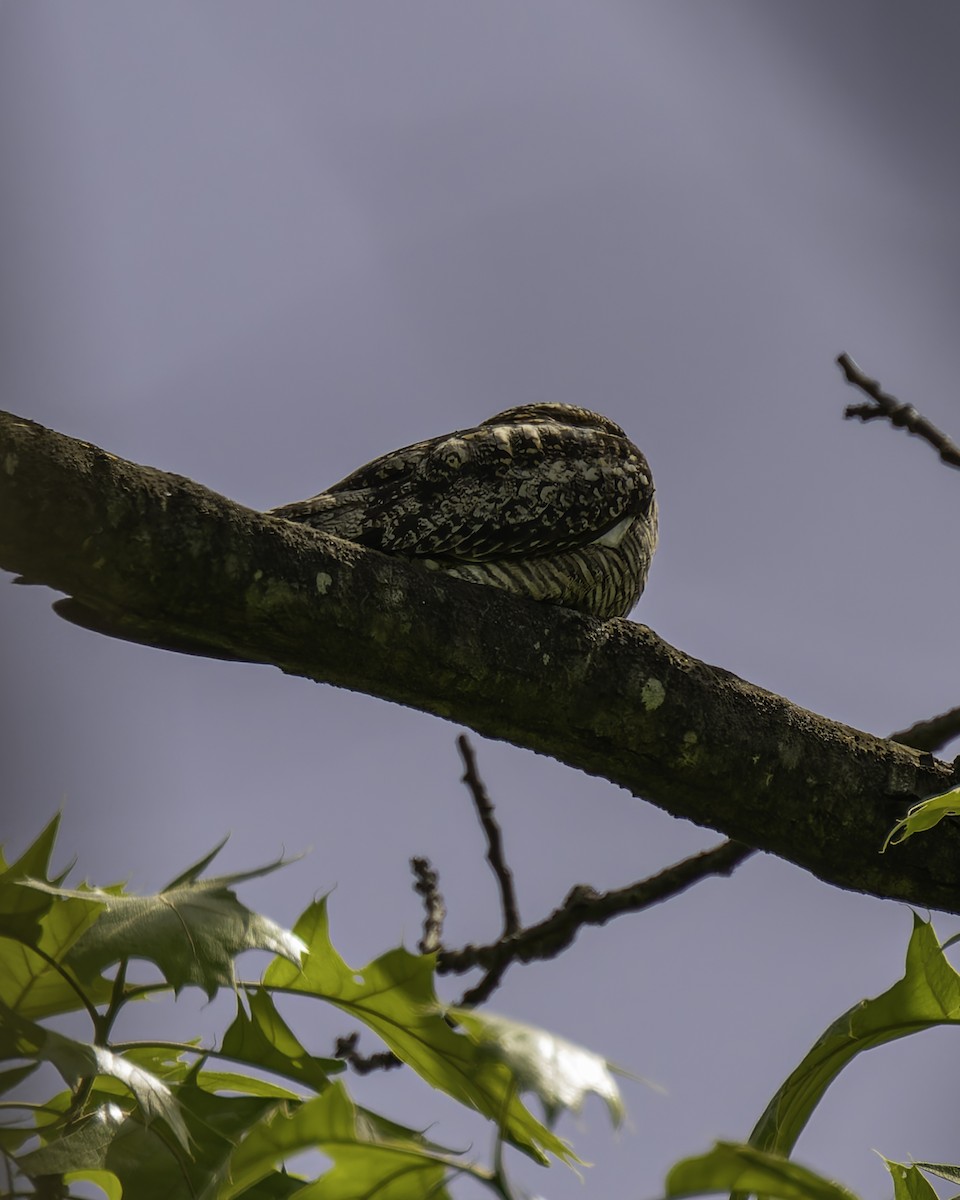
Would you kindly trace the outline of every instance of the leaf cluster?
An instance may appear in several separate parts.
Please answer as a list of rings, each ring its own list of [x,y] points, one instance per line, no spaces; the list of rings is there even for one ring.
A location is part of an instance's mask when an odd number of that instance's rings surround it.
[[[578,1108],[587,1090],[599,1091],[616,1121],[623,1114],[619,1094],[606,1061],[544,1032],[472,1012],[457,1019],[443,1009],[434,990],[435,955],[391,949],[360,970],[348,966],[331,942],[326,900],[312,902],[290,931],[244,906],[233,891],[236,884],[284,865],[279,861],[241,875],[203,877],[219,846],[153,896],[131,896],[121,886],[68,888],[48,871],[59,822],[54,819],[16,863],[0,860],[0,1093],[6,1122],[0,1128],[0,1147],[10,1194],[70,1195],[73,1184],[92,1183],[108,1196],[164,1200],[298,1197],[302,1200],[447,1198],[449,1180],[467,1173],[503,1198],[511,1195],[501,1157],[506,1144],[539,1162],[580,1162],[570,1148],[521,1103],[520,1092],[535,1090],[551,1118],[564,1108]],[[438,1090],[490,1120],[496,1137],[496,1163],[487,1168],[411,1129],[355,1105],[341,1080],[343,1060],[318,1056],[305,1046],[277,1007],[288,994],[332,1005],[374,1032],[396,1057]],[[116,1018],[125,1005],[159,993],[177,994],[188,985],[212,995],[225,986],[236,995],[236,1014],[216,1048],[162,1041],[121,1043],[111,1039]],[[51,1064],[68,1086],[40,1105],[16,1099],[15,1090],[43,1063]],[[275,955],[259,981],[238,981],[234,959],[250,948]],[[314,1178],[290,1172],[286,1160],[307,1150],[320,1151],[333,1165]],[[85,1011],[92,1029],[86,1041],[50,1029],[50,1018]],[[158,967],[162,983],[139,982],[133,975],[143,959]]]
[[[591,1090],[603,1099],[616,1125],[624,1111],[611,1064],[583,1048],[537,1029],[472,1009],[443,1009],[434,990],[436,955],[391,949],[360,970],[349,967],[332,944],[326,900],[312,902],[290,931],[245,907],[233,886],[283,865],[282,860],[237,876],[203,877],[219,846],[154,896],[130,896],[122,886],[68,888],[48,871],[57,831],[56,818],[11,866],[0,856],[0,1097],[0,1147],[8,1194],[70,1197],[73,1185],[93,1184],[110,1199],[177,1200],[273,1200],[288,1197],[310,1200],[450,1198],[450,1182],[466,1174],[504,1200],[515,1197],[504,1168],[503,1148],[510,1145],[540,1164],[581,1162],[549,1126],[562,1110],[577,1110]],[[677,1163],[666,1180],[667,1197],[728,1193],[794,1200],[856,1200],[851,1191],[790,1159],[797,1140],[837,1074],[865,1050],[931,1027],[960,1023],[960,980],[929,924],[915,916],[903,977],[879,996],[857,1003],[828,1027],[774,1095],[746,1143],[719,1143],[709,1152]],[[323,1002],[362,1024],[432,1087],[490,1120],[496,1152],[490,1167],[354,1103],[341,1079],[344,1061],[317,1055],[305,1046],[277,1007],[287,994]],[[211,996],[226,986],[236,995],[236,1014],[217,1047],[164,1042],[119,1043],[110,1035],[121,1008],[158,992],[176,994],[190,984]],[[926,1172],[958,1184],[960,1166],[885,1161],[897,1200],[937,1200]],[[67,1087],[41,1104],[16,1099],[15,1090],[45,1062],[55,1068]],[[234,958],[250,948],[274,955],[259,981],[237,981]],[[72,1038],[50,1027],[49,1020],[79,1010],[90,1018],[90,1039]],[[331,1165],[314,1177],[290,1170],[287,1161],[307,1150],[319,1151]],[[143,959],[159,968],[162,983],[138,983],[132,974]],[[549,1118],[545,1126],[519,1099],[532,1090]]]

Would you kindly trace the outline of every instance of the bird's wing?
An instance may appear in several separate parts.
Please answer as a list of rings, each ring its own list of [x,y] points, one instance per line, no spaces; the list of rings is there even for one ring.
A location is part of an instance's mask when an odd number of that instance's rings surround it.
[[[471,561],[539,556],[590,544],[627,516],[644,514],[652,503],[653,487],[645,458],[627,439],[594,430],[561,425],[507,424],[480,427],[404,448],[359,469],[325,494],[337,502],[316,524],[337,534],[337,507],[343,520],[342,536],[382,550],[412,556]]]

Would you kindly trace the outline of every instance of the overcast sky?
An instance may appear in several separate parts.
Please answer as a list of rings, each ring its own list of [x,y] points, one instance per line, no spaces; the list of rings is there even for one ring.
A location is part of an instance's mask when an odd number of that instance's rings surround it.
[[[682,649],[829,716],[881,735],[960,702],[956,644],[958,478],[923,445],[885,426],[843,423],[847,390],[832,360],[840,350],[959,437],[960,7],[944,3],[536,0],[127,4],[0,3],[0,373],[2,406],[139,462],[184,474],[255,508],[305,497],[377,454],[535,399],[585,404],[619,421],[647,454],[658,485],[662,541],[636,618]],[[428,854],[441,875],[450,945],[495,936],[497,905],[448,722],[258,667],[205,661],[118,643],[62,623],[44,589],[0,587],[0,758],[6,803],[2,839],[15,854],[62,805],[61,866],[76,854],[79,877],[156,890],[230,831],[223,870],[313,848],[302,862],[243,891],[250,905],[285,923],[330,887],[333,942],[355,966],[420,931],[406,860]],[[836,891],[781,861],[759,858],[659,909],[584,934],[558,962],[512,970],[491,1007],[578,1040],[667,1088],[664,1096],[627,1082],[630,1129],[614,1137],[597,1100],[559,1129],[594,1166],[584,1187],[569,1171],[514,1163],[516,1179],[552,1198],[657,1195],[669,1164],[722,1138],[745,1138],[772,1093],[830,1020],[900,976],[911,917],[902,906]],[[719,840],[608,785],[525,751],[476,739],[480,766],[498,808],[526,922],[542,918],[577,881],[615,888]],[[870,1196],[889,1192],[879,1158],[956,1159],[956,1036],[940,1031],[871,1052],[840,1077],[798,1145],[797,1157]],[[489,1129],[401,1073],[349,1084],[358,1099],[489,1159]],[[232,1004],[186,995],[166,1027],[182,1035],[223,1030]],[[309,1010],[293,1022],[316,1054],[350,1023]],[[158,1033],[158,1007],[136,1030]]]

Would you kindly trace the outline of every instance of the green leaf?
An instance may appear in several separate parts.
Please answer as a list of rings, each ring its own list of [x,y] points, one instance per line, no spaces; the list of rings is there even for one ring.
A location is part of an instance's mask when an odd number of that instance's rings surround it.
[[[80,1170],[64,1173],[64,1182],[68,1184],[75,1182],[86,1182],[91,1183],[99,1188],[109,1200],[122,1200],[123,1191],[120,1181],[112,1172],[103,1170]]]
[[[927,1162],[917,1162],[912,1165],[927,1173],[934,1174],[954,1184],[960,1184],[960,1166],[953,1164],[938,1164]]]
[[[277,1170],[250,1188],[244,1195],[243,1200],[287,1200],[291,1197],[301,1196],[304,1183],[302,1178]],[[204,1200],[213,1200],[213,1197],[205,1197]]]
[[[73,978],[73,973],[62,966],[63,948],[97,919],[97,912],[73,902],[55,905],[44,917],[39,949],[46,952],[47,958],[23,943],[0,937],[0,1001],[27,1017],[42,1018],[74,1011],[83,1007],[83,996],[93,1006],[108,1002],[112,993],[112,982],[101,978],[82,984]]]
[[[34,1136],[36,1131],[33,1127],[5,1125],[0,1125],[0,1156],[6,1154],[13,1157],[23,1144]]]
[[[69,972],[59,965],[72,945],[97,919],[103,905],[81,892],[82,899],[57,899],[46,876],[59,818],[55,818],[23,856],[0,877],[0,1000],[25,1016],[36,1018],[73,1011],[83,1006],[81,991],[92,1005],[109,1000],[110,986],[109,981],[98,981],[90,988],[82,989]],[[43,877],[39,883],[33,876]]]
[[[105,1170],[117,1179],[125,1197],[136,1200],[214,1200],[224,1165],[245,1132],[276,1107],[278,1101],[272,1098],[214,1095],[197,1086],[195,1073],[174,1091],[189,1133],[192,1153],[188,1156],[159,1121],[145,1126],[131,1097],[115,1079],[98,1076],[86,1102],[92,1109],[114,1104],[123,1110],[126,1117],[105,1152]],[[287,1184],[279,1177],[265,1180],[262,1185],[245,1196],[243,1200],[280,1200],[302,1187],[302,1180]],[[54,1126],[72,1107],[75,1097],[66,1091],[49,1102]],[[102,1180],[90,1169],[75,1169],[76,1178],[89,1178],[102,1187]],[[50,1128],[41,1135],[51,1139],[56,1130]]]
[[[203,988],[211,999],[220,986],[235,986],[234,957],[246,949],[260,949],[284,956],[298,964],[305,947],[295,935],[240,904],[230,886],[276,869],[286,861],[279,861],[246,873],[200,880],[187,873],[157,895],[136,896],[96,889],[85,891],[57,888],[38,882],[32,885],[59,897],[101,904],[105,909],[98,920],[79,937],[64,961],[85,981],[92,980],[105,968],[124,959],[138,958],[153,961],[176,992],[191,983]],[[213,855],[207,855],[191,872],[206,864]]]
[[[0,1006],[0,1031],[2,1035],[4,1052],[11,1057],[34,1057],[51,1062],[69,1085],[76,1084],[80,1079],[100,1075],[115,1078],[134,1096],[146,1122],[161,1116],[185,1150],[189,1150],[189,1136],[177,1103],[167,1085],[149,1071],[104,1047],[78,1041],[43,1027],[13,1012],[5,1006]]]
[[[415,956],[401,948],[387,952],[360,970],[351,969],[330,943],[325,900],[310,905],[294,928],[310,949],[300,972],[282,960],[274,960],[264,974],[264,986],[311,994],[333,1003],[374,1030],[391,1050],[431,1085],[497,1122],[507,1140],[541,1163],[546,1162],[546,1151],[567,1162],[578,1161],[567,1143],[556,1137],[523,1106],[516,1093],[518,1082],[505,1064],[493,1061],[470,1037],[455,1032],[444,1019],[433,985],[435,955]]]
[[[960,815],[960,786],[920,802],[911,807],[904,818],[898,821],[886,838],[881,852],[886,851],[888,846],[900,844],[916,834],[932,829],[946,817]]]
[[[341,1083],[332,1083],[322,1095],[300,1105],[280,1107],[250,1131],[227,1165],[230,1182],[220,1193],[218,1200],[227,1200],[248,1195],[247,1189],[288,1157],[308,1149],[320,1149],[334,1161],[334,1167],[314,1183],[297,1192],[298,1200],[422,1200],[426,1197],[450,1200],[443,1180],[450,1171],[465,1169],[460,1159],[436,1152],[419,1138],[385,1139],[358,1113]]]
[[[913,932],[908,946],[905,976],[880,996],[860,1002],[830,1025],[776,1093],[750,1136],[750,1146],[789,1155],[807,1121],[833,1079],[859,1053],[890,1041],[939,1025],[960,1023],[960,977],[945,957],[931,925],[915,915]]]
[[[621,1096],[607,1060],[586,1048],[537,1027],[487,1012],[452,1008],[447,1013],[464,1027],[473,1041],[489,1056],[507,1064],[516,1079],[520,1091],[533,1091],[541,1100],[551,1127],[562,1110],[579,1112],[587,1092],[595,1092],[605,1102],[613,1125],[619,1128],[625,1112]]]
[[[69,1091],[64,1091],[41,1104],[23,1106],[23,1120],[28,1114],[33,1120],[32,1125],[26,1126],[0,1125],[0,1150],[14,1156],[25,1142],[39,1135],[42,1140],[48,1140],[56,1135],[56,1127],[63,1123],[63,1119],[74,1098],[73,1093]],[[124,1099],[131,1108],[134,1103],[128,1092],[124,1094]]]
[[[196,1081],[205,1091],[214,1093],[226,1091],[252,1096],[267,1097],[278,1100],[300,1102],[300,1096],[282,1085],[255,1077],[227,1071],[204,1071],[197,1072]]]
[[[920,1171],[921,1164],[902,1164],[883,1158],[884,1163],[890,1174],[894,1184],[894,1200],[938,1200],[937,1192]]]
[[[0,1095],[4,1094],[17,1086],[37,1069],[39,1063],[33,1062],[20,1067],[15,1067],[0,1073]]]
[[[221,1053],[231,1059],[268,1070],[319,1093],[328,1085],[329,1075],[341,1073],[347,1065],[341,1060],[314,1057],[308,1053],[281,1017],[268,993],[262,990],[251,990],[247,996],[251,1013],[248,1017],[238,994],[236,1017],[224,1036]]]
[[[124,1197],[135,1200],[219,1200],[219,1185],[227,1162],[243,1135],[279,1104],[274,1098],[213,1095],[200,1088],[192,1077],[175,1091],[189,1133],[192,1151],[189,1158],[162,1136],[162,1127],[157,1125],[146,1127],[131,1118],[126,1121],[109,1148],[105,1163],[121,1182]]]
[[[0,923],[4,936],[35,944],[40,936],[39,918],[52,906],[53,900],[35,891],[21,886],[22,881],[31,877],[47,879],[47,873],[60,822],[58,813],[48,824],[35,841],[16,862],[8,867],[0,849]]]
[[[852,1192],[779,1155],[759,1150],[751,1146],[719,1141],[709,1153],[679,1162],[668,1173],[666,1184],[666,1197],[675,1197],[728,1192],[763,1195],[773,1200],[857,1200]]]
[[[199,1049],[199,1038],[175,1048],[165,1044],[136,1044],[132,1046],[126,1046],[122,1043],[115,1043],[113,1047],[114,1051],[122,1054],[126,1060],[141,1067],[162,1079],[170,1086],[184,1082],[195,1068],[190,1060],[184,1058],[184,1054],[203,1054]]]
[[[18,1165],[21,1171],[30,1176],[86,1170],[103,1170],[108,1149],[127,1115],[117,1104],[107,1103],[98,1107],[61,1136],[50,1141],[18,1159]]]

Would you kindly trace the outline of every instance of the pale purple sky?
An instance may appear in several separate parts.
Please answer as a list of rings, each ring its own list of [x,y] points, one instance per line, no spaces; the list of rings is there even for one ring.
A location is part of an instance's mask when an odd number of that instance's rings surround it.
[[[886,428],[843,423],[849,392],[832,361],[840,349],[959,437],[960,8],[946,4],[703,2],[431,2],[64,4],[7,2],[0,7],[0,370],[3,407],[261,507],[307,496],[379,453],[534,399],[584,403],[620,421],[646,452],[658,483],[663,539],[637,616],[673,644],[829,716],[881,734],[960,702],[955,637],[959,479],[924,446]],[[76,854],[82,876],[155,890],[231,830],[223,870],[313,847],[305,860],[242,894],[284,924],[331,886],[333,940],[353,965],[420,933],[406,860],[426,853],[441,873],[451,944],[494,936],[497,903],[453,745],[459,726],[269,670],[165,654],[108,640],[58,621],[44,589],[0,587],[4,839],[14,853],[63,805],[62,862]],[[667,1088],[665,1097],[626,1083],[632,1128],[614,1138],[597,1101],[559,1129],[594,1166],[586,1180],[516,1162],[515,1178],[550,1197],[656,1196],[668,1165],[721,1137],[744,1138],[776,1087],[834,1016],[899,977],[911,917],[903,907],[836,891],[780,861],[761,859],[656,911],[584,933],[559,962],[512,970],[491,1007],[581,1041]],[[601,782],[511,747],[476,740],[481,769],[497,803],[526,921],[540,919],[576,881],[614,888],[718,840]],[[889,1190],[875,1148],[894,1159],[955,1157],[955,1037],[939,1031],[870,1053],[840,1077],[797,1148],[799,1158],[872,1196]],[[489,1158],[489,1131],[407,1075],[350,1082],[358,1099]],[[169,1022],[182,1034],[223,1028],[231,1005],[186,996]],[[321,1055],[350,1023],[308,1010],[297,1029]]]

